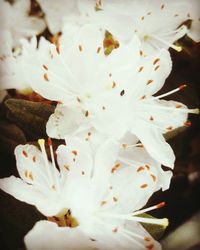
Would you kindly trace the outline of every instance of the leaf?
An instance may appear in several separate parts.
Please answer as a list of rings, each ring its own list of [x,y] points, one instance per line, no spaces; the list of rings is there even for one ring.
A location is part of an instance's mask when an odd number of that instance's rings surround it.
[[[146,223],[141,223],[144,228],[149,232],[154,239],[159,240],[163,235],[166,229],[166,226],[159,225]],[[138,217],[149,218],[156,219],[156,218],[146,213],[144,213],[139,215],[138,216]]]
[[[3,152],[13,152],[14,148],[19,144],[24,144],[26,143],[26,139],[24,134],[20,128],[19,128],[15,125],[5,121],[0,120],[0,151]]]
[[[172,139],[173,138],[186,130],[188,128],[186,126],[182,126],[182,127],[177,128],[164,134],[165,139],[168,140]]]
[[[40,102],[34,102],[18,99],[8,99],[5,103],[5,104],[9,111],[8,110],[7,118],[12,121],[14,122],[24,131],[30,135],[32,135],[32,138],[44,137],[48,136],[46,134],[46,123],[49,117],[54,111],[55,107],[51,105]]]

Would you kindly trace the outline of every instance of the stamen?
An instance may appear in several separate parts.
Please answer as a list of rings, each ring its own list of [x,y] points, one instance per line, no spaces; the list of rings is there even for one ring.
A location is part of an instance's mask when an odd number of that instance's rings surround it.
[[[177,89],[176,87],[175,89],[170,91],[158,96],[154,97],[155,99],[159,99],[167,96],[182,90],[186,88],[188,86],[185,84],[180,85]]]
[[[178,52],[181,52],[182,51],[182,47],[180,46],[176,46],[178,45],[171,44],[163,39],[162,39],[159,37],[155,35],[151,35],[151,37],[155,39],[156,40],[157,40],[166,45],[170,47]]]
[[[159,219],[138,217],[139,216],[134,216],[127,214],[115,214],[107,213],[101,212],[103,213],[99,213],[100,216],[110,218],[120,219],[124,220],[135,221],[143,223],[153,224],[160,225],[166,228],[169,224],[169,222],[167,218]]]
[[[52,188],[53,184],[54,184],[51,172],[49,166],[48,158],[47,155],[45,147],[45,141],[44,139],[40,139],[39,138],[38,143],[41,149],[43,158],[45,163],[46,168],[48,176],[50,180],[50,188]]]
[[[59,183],[57,176],[57,172],[54,155],[53,151],[53,147],[51,138],[48,138],[48,143],[50,150],[51,158],[53,167],[53,171],[52,171],[54,179],[55,183],[56,181],[56,187],[54,188],[60,190]]]
[[[144,209],[137,211],[133,213],[132,212],[132,216],[134,216],[144,213],[157,209],[161,208],[165,206],[165,202],[162,202],[158,204]]]

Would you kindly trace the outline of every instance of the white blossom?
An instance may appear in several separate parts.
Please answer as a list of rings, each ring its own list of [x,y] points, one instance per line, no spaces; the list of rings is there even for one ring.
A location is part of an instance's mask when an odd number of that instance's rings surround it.
[[[60,102],[55,112],[50,118],[47,128],[49,136],[56,138],[63,138],[67,134],[77,134],[84,131],[88,134],[88,129],[93,129],[103,135],[117,139],[123,143],[123,137],[129,132],[134,135],[142,142],[149,153],[157,160],[166,166],[173,167],[174,161],[174,155],[172,149],[165,141],[162,134],[185,124],[188,113],[198,113],[197,109],[188,110],[183,104],[173,101],[159,100],[164,97],[186,87],[183,85],[172,91],[163,95],[155,97],[153,95],[162,88],[165,81],[171,70],[171,60],[168,51],[162,50],[153,56],[145,57],[138,38],[134,37],[130,43],[126,44],[120,43],[120,47],[116,49],[108,56],[104,55],[103,38],[102,33],[94,26],[89,25],[84,27],[72,37],[73,45],[70,40],[68,47],[61,45],[57,47],[45,40],[41,39],[38,50],[31,52],[29,45],[24,45],[24,58],[27,67],[24,73],[28,75],[31,87],[38,93],[47,99]]]
[[[152,194],[159,189],[163,183],[158,177],[161,168],[155,166],[151,159],[147,158],[143,149],[138,148],[139,152],[135,152],[136,159],[128,164],[116,160],[119,153],[119,147],[118,143],[112,140],[107,140],[93,153],[88,143],[77,138],[68,137],[66,141],[66,145],[59,146],[57,150],[57,158],[59,170],[56,167],[51,139],[49,141],[50,151],[52,162],[48,161],[47,155],[43,139],[38,140],[42,151],[31,145],[18,145],[15,152],[20,179],[13,176],[0,180],[0,188],[13,196],[19,200],[36,206],[38,210],[46,216],[50,222],[46,221],[38,222],[25,238],[25,242],[28,249],[69,249],[88,249],[91,245],[97,249],[115,249],[117,245],[122,249],[148,249],[148,245],[153,249],[160,249],[160,246],[138,222],[158,224],[166,227],[168,223],[167,219],[153,219],[140,217],[136,216],[145,212],[162,207],[164,203],[148,208],[140,210],[146,203]],[[144,163],[139,162],[138,154]]]
[[[0,0],[1,9],[0,10],[0,16],[1,42],[1,46],[0,55],[9,55],[12,51],[12,49],[18,47],[20,39],[25,38],[29,38],[42,32],[45,28],[45,24],[43,20],[33,16],[29,15],[30,8],[30,4],[31,4],[30,0],[17,0],[12,4],[4,0]]]

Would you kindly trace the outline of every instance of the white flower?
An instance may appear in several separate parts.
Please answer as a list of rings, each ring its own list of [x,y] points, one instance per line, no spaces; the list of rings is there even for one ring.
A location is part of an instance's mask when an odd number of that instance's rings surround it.
[[[12,177],[0,179],[0,188],[18,199],[22,201],[36,206],[39,211],[48,217],[49,222],[45,221],[37,223],[31,232],[24,238],[28,249],[82,249],[80,244],[87,244],[82,246],[86,250],[89,243],[98,249],[115,249],[117,245],[122,249],[160,249],[159,245],[138,222],[159,224],[167,226],[168,222],[167,219],[150,219],[138,217],[137,215],[163,206],[163,203],[157,205],[149,208],[138,211],[144,206],[152,194],[161,187],[163,180],[159,180],[158,176],[162,170],[154,164],[151,159],[147,158],[143,149],[138,148],[135,153],[136,159],[128,164],[123,163],[123,161],[116,161],[119,150],[119,144],[112,140],[108,140],[101,145],[95,153],[92,153],[88,143],[77,138],[68,137],[65,145],[59,146],[57,150],[57,158],[59,170],[56,167],[51,140],[49,140],[50,151],[52,163],[49,162],[45,151],[44,140],[39,140],[42,153],[34,146],[28,145],[18,146],[15,151],[17,166],[20,178]],[[138,161],[140,157],[144,162]],[[51,223],[55,221],[58,225]]]
[[[49,29],[52,34],[58,33],[62,29],[63,23],[64,18],[68,16],[71,12],[72,13],[76,12],[77,8],[75,8],[77,0],[76,2],[76,0],[70,1],[72,0],[56,0],[58,1],[52,0],[47,0],[49,1],[43,0],[37,0],[37,1],[40,5],[42,9],[45,14],[45,18]]]
[[[180,126],[183,126],[186,121],[188,112],[198,112],[198,110],[189,110],[184,105],[177,102],[160,100],[162,96],[154,97],[153,95],[162,88],[166,78],[169,74],[171,70],[171,60],[169,54],[166,50],[162,50],[154,56],[144,57],[139,40],[135,37],[131,42],[125,45],[121,43],[119,48],[114,50],[109,56],[105,56],[102,39],[102,33],[95,27],[89,25],[82,28],[75,36],[71,38],[74,42],[70,46],[62,47],[64,46],[57,47],[45,40],[41,39],[37,53],[31,53],[29,46],[24,46],[24,60],[26,64],[25,74],[29,77],[30,84],[34,90],[47,99],[61,102],[47,124],[47,131],[50,137],[59,138],[64,138],[66,134],[76,134],[85,131],[85,137],[90,133],[89,129],[97,131],[104,136],[113,137],[119,140],[123,143],[123,137],[129,132],[137,136],[144,145],[148,152],[157,160],[166,166],[173,167],[174,161],[174,155],[172,150],[163,138],[162,134]],[[185,84],[179,88],[165,95],[172,93],[183,88]]]
[[[129,42],[135,33],[139,36],[142,43],[142,47],[146,54],[154,53],[162,48],[168,49],[170,47],[178,51],[181,51],[182,47],[174,45],[177,40],[187,34],[196,41],[198,41],[200,35],[199,26],[199,10],[200,4],[198,0],[173,1],[161,0],[149,1],[151,0],[127,0],[123,1],[117,0],[105,1],[77,0],[77,7],[79,11],[67,16],[65,20],[66,25],[73,24],[83,25],[86,23],[94,23],[104,30],[107,29],[121,41]],[[188,29],[183,23],[189,19],[193,19],[191,29]],[[95,11],[95,5],[99,10],[100,11]]]
[[[33,16],[29,16],[30,6],[30,0],[17,0],[13,3],[15,4],[10,4],[8,1],[0,0],[1,9],[0,10],[0,18],[1,40],[1,44],[5,44],[4,43],[5,40],[7,45],[3,45],[4,51],[1,48],[1,55],[5,55],[9,54],[12,50],[12,48],[14,48],[19,45],[19,40],[23,38],[29,38],[40,33],[44,30],[45,26],[43,20]]]

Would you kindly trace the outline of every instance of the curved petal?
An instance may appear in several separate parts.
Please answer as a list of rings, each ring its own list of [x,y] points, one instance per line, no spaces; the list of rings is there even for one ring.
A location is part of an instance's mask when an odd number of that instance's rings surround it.
[[[171,168],[175,167],[174,166],[175,157],[172,149],[168,143],[165,140],[162,134],[159,129],[152,127],[154,126],[148,126],[148,124],[145,125],[143,122],[138,122],[137,127],[136,124],[132,130],[132,133],[136,135],[144,145],[144,146],[150,155],[156,160],[162,164]]]
[[[58,250],[69,250],[67,249],[74,250],[93,250],[95,249],[94,245],[90,239],[83,233],[77,228],[71,228],[67,227],[63,228],[58,228],[56,224],[51,222],[45,221],[40,221],[35,224],[35,225],[32,230],[28,232],[24,239],[25,244],[28,250],[47,250],[51,249]]]
[[[47,190],[43,189],[43,190],[38,189],[35,187],[31,185],[29,185],[19,178],[17,178],[13,176],[10,177],[1,179],[0,180],[0,188],[5,192],[11,195],[20,201],[28,203],[28,204],[36,206],[39,211],[43,214],[47,216],[50,216],[55,215],[59,212],[62,207],[60,204],[60,200],[55,198],[57,197],[52,193],[51,193]]]

